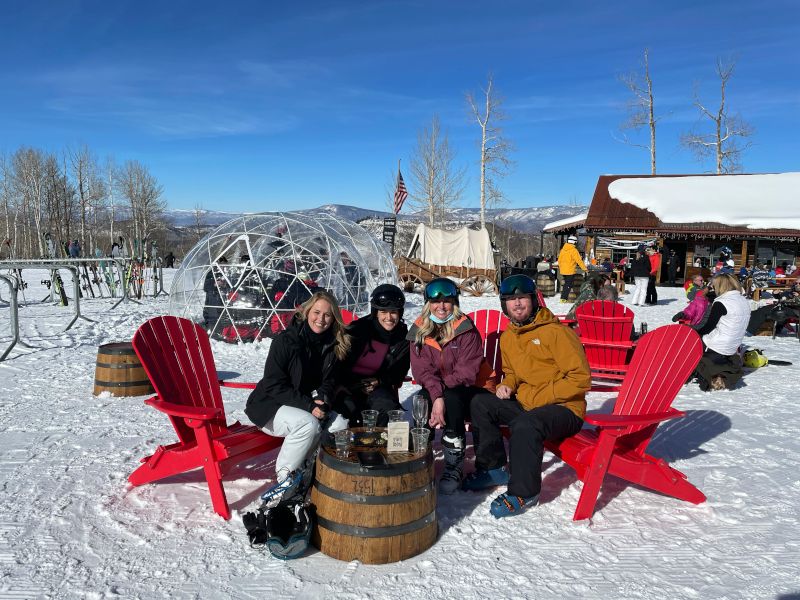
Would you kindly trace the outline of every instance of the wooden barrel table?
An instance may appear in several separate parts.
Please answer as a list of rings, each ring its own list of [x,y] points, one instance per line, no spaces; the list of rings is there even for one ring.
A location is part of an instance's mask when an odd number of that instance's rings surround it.
[[[103,345],[99,347],[96,364],[94,395],[107,391],[114,397],[137,396],[151,394],[154,390],[130,342],[118,342]]]
[[[541,290],[543,297],[551,297],[555,295],[555,280],[550,277],[547,273],[539,273],[536,277],[536,284],[538,289]]]
[[[348,458],[338,458],[335,449],[323,446],[317,456],[315,481],[312,488],[311,501],[316,511],[316,522],[311,542],[325,554],[343,561],[357,560],[369,564],[383,564],[403,560],[419,554],[432,546],[438,534],[438,524],[436,516],[436,488],[434,484],[433,456],[430,445],[425,453],[387,453],[384,448],[351,446]],[[365,467],[360,464],[357,453],[364,450],[376,450],[385,456],[386,464],[375,467]],[[356,436],[365,430],[355,427]],[[378,428],[376,435],[385,430]]]

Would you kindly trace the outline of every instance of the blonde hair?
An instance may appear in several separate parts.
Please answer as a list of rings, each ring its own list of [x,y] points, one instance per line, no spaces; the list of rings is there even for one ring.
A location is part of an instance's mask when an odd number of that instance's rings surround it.
[[[715,276],[711,279],[711,284],[718,296],[730,291],[735,290],[742,294],[743,289],[738,279],[731,274],[727,273],[723,273]]]
[[[324,290],[313,292],[312,296],[297,308],[296,313],[297,319],[302,322],[307,321],[308,314],[316,302],[320,300],[324,300],[330,304],[334,321],[331,327],[333,333],[336,340],[335,355],[340,361],[345,359],[349,353],[351,346],[351,337],[345,332],[345,326],[339,306],[335,296]]]
[[[431,318],[430,302],[426,302],[421,313],[422,324],[418,329],[415,336],[415,343],[422,344],[427,337],[434,337],[439,343],[444,343],[452,339],[454,335],[454,330],[453,323],[462,317],[463,313],[458,305],[454,303],[453,308],[453,319],[443,324],[437,324]]]

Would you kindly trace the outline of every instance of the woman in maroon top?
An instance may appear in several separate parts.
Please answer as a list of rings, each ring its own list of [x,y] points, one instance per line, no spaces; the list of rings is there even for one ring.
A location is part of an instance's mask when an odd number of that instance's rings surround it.
[[[361,423],[361,411],[365,409],[379,410],[377,426],[384,427],[388,421],[388,411],[401,408],[398,397],[398,390],[409,370],[409,347],[405,339],[408,329],[402,319],[405,301],[402,290],[395,285],[385,284],[377,286],[371,296],[371,312],[369,316],[353,321],[346,330],[351,337],[351,349],[340,373],[340,384],[334,408],[348,419],[352,427]]]

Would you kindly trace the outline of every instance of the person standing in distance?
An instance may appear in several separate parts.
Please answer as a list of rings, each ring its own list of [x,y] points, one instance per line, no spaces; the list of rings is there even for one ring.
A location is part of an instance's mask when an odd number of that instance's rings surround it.
[[[499,495],[490,505],[490,513],[497,518],[514,516],[537,504],[541,487],[541,472],[545,441],[559,440],[576,434],[582,428],[586,407],[585,394],[591,387],[590,369],[582,346],[577,336],[571,329],[560,324],[551,311],[538,305],[535,282],[525,275],[515,275],[503,281],[500,288],[501,308],[511,321],[500,337],[503,379],[494,396],[479,395],[473,398],[470,409],[473,424],[480,432],[476,453],[476,471],[464,479],[463,490],[479,490],[507,484],[507,491]],[[501,425],[509,425],[510,431],[508,468],[501,429]]]
[[[589,272],[579,253],[576,247],[577,239],[576,235],[570,235],[561,250],[558,257],[558,267],[563,279],[563,284],[561,294],[560,302],[564,303],[568,302],[568,297],[571,290],[576,271],[576,267],[580,267],[584,272]]]

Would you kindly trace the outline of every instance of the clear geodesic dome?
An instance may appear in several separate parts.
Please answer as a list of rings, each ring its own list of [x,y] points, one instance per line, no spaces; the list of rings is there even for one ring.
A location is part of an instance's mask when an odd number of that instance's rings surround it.
[[[287,212],[241,216],[225,223],[204,237],[186,256],[174,278],[170,294],[170,314],[191,319],[205,327],[211,337],[231,342],[249,341],[278,334],[289,324],[296,307],[310,297],[315,290],[325,288],[334,295],[342,308],[357,314],[368,310],[370,290],[382,283],[397,283],[397,275],[388,246],[375,238],[354,222],[330,216]]]

